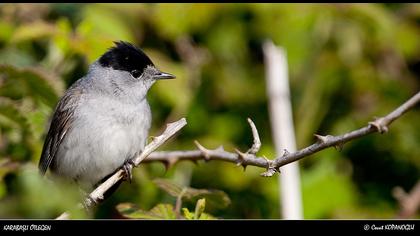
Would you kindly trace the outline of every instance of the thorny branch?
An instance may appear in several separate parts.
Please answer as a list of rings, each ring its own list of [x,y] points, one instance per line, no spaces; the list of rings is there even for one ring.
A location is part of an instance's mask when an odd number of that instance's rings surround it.
[[[292,153],[285,150],[283,154],[272,161],[264,157],[255,156],[261,145],[257,130],[253,122],[249,118],[248,121],[251,127],[254,138],[253,146],[247,152],[243,153],[236,149],[234,153],[223,150],[223,145],[213,150],[205,148],[197,141],[194,141],[198,149],[186,151],[165,151],[152,153],[144,162],[149,162],[160,161],[168,168],[172,166],[179,161],[188,160],[196,162],[199,160],[206,160],[204,161],[216,160],[234,163],[241,165],[245,168],[249,165],[268,169],[260,175],[269,177],[278,172],[280,167],[313,154],[329,147],[334,147],[341,150],[344,144],[350,141],[367,135],[375,132],[384,133],[388,131],[388,126],[395,120],[414,107],[420,100],[420,92],[418,92],[403,104],[384,117],[377,118],[361,128],[338,136],[313,134],[317,141],[309,146]]]
[[[138,166],[142,162],[154,162],[158,161],[164,163],[167,168],[169,168],[179,161],[188,160],[195,162],[202,160],[208,161],[212,160],[216,160],[234,163],[239,166],[241,165],[245,169],[248,165],[266,168],[266,171],[260,174],[265,177],[271,177],[278,171],[280,167],[313,154],[329,147],[342,148],[344,144],[350,141],[367,135],[375,132],[384,133],[388,131],[388,126],[395,120],[411,109],[418,103],[420,103],[420,92],[418,92],[403,104],[390,113],[383,117],[377,118],[366,126],[356,130],[337,136],[327,135],[325,136],[314,134],[317,141],[313,144],[290,154],[285,148],[283,154],[271,161],[265,157],[259,157],[255,155],[259,151],[261,144],[257,129],[251,119],[247,118],[253,134],[253,145],[248,151],[244,153],[236,149],[234,153],[225,151],[223,145],[213,150],[205,148],[197,141],[194,142],[198,150],[182,151],[168,151],[154,152],[154,151],[187,124],[185,118],[183,118],[176,122],[168,124],[166,129],[162,135],[155,137],[151,143],[147,145],[142,153],[134,159],[134,166]],[[84,202],[85,207],[90,208],[102,200],[106,191],[123,178],[123,172],[121,169],[94,190]],[[69,219],[69,214],[65,212],[56,219]]]

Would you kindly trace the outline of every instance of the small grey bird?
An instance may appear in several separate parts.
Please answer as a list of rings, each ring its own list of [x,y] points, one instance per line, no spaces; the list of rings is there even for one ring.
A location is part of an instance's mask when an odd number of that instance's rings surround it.
[[[143,51],[129,43],[120,41],[118,42],[89,67],[87,75],[76,81],[65,93],[57,105],[43,148],[39,164],[40,173],[44,175],[49,167],[53,174],[68,179],[76,181],[83,188],[92,188],[101,182],[104,178],[113,173],[121,166],[127,167],[131,163],[131,159],[141,152],[145,146],[151,124],[151,110],[146,98],[147,92],[156,81],[162,79],[172,79],[176,76],[162,72],[156,68],[150,59]],[[127,168],[128,174],[131,179],[131,169]]]

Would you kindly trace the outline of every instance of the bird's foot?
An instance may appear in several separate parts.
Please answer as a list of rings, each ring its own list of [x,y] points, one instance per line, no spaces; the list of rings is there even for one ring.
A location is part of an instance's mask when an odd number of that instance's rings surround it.
[[[128,180],[130,184],[132,180],[132,170],[134,166],[134,163],[132,159],[130,159],[126,161],[123,165],[124,177],[123,175],[124,180]]]

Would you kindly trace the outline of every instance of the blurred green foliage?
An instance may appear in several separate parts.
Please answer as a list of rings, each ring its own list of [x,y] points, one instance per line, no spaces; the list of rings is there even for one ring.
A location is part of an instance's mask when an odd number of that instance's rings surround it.
[[[0,4],[0,218],[52,218],[71,208],[79,195],[77,190],[54,187],[37,176],[36,167],[53,108],[65,89],[87,71],[89,65],[117,40],[127,40],[143,48],[160,68],[176,75],[178,79],[157,83],[150,92],[149,99],[153,112],[153,127],[150,135],[158,134],[166,122],[186,117],[189,123],[176,138],[164,145],[165,150],[194,149],[193,140],[198,140],[205,146],[213,148],[223,144],[228,151],[235,147],[246,151],[253,140],[246,118],[251,117],[258,127],[263,144],[260,154],[271,158],[275,157],[271,136],[264,76],[264,65],[261,44],[268,39],[285,48],[288,56],[292,102],[298,147],[303,147],[313,142],[313,134],[340,134],[363,126],[375,116],[385,115],[420,89],[420,4]],[[342,152],[326,150],[300,161],[305,218],[394,218],[400,208],[392,195],[392,189],[398,185],[408,191],[420,178],[420,134],[419,111],[418,107],[393,123],[389,133],[383,135],[375,134],[346,144]],[[229,195],[231,204],[223,208],[215,208],[207,204],[205,211],[218,218],[280,218],[277,178],[263,178],[259,176],[261,169],[249,166],[246,171],[229,163],[210,162],[196,166],[191,163],[180,163],[166,172],[160,163],[146,164],[135,170],[133,184],[126,183],[91,215],[75,211],[75,218],[122,218],[120,203],[129,202],[152,212],[175,205],[175,199],[160,189],[152,179],[161,178],[172,179],[180,185],[204,189],[220,189]],[[186,203],[183,213],[186,218],[199,218],[204,209],[203,202]]]
[[[179,184],[163,179],[155,179],[154,182],[164,191],[176,198],[176,202],[175,205],[169,204],[163,204],[161,203],[155,206],[148,212],[138,208],[135,204],[129,203],[124,203],[118,204],[116,208],[123,217],[134,219],[189,219],[187,220],[218,219],[213,216],[204,212],[206,205],[206,198],[210,206],[221,208],[224,208],[230,204],[230,199],[224,192],[217,190],[197,189],[185,186],[180,186]],[[186,201],[184,200],[196,202],[195,211],[191,213],[188,208],[181,206]]]

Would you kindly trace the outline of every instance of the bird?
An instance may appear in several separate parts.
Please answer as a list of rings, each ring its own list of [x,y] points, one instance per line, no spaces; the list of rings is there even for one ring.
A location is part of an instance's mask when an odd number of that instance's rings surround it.
[[[149,57],[139,48],[128,42],[122,41],[116,41],[108,50],[89,66],[86,75],[76,81],[67,89],[56,105],[44,143],[38,167],[40,173],[43,177],[48,170],[55,176],[75,182],[83,189],[93,189],[122,166],[125,171],[126,177],[131,181],[132,159],[143,151],[147,141],[152,119],[151,109],[147,99],[147,92],[157,80],[174,79],[174,75],[163,72],[157,68]]]

